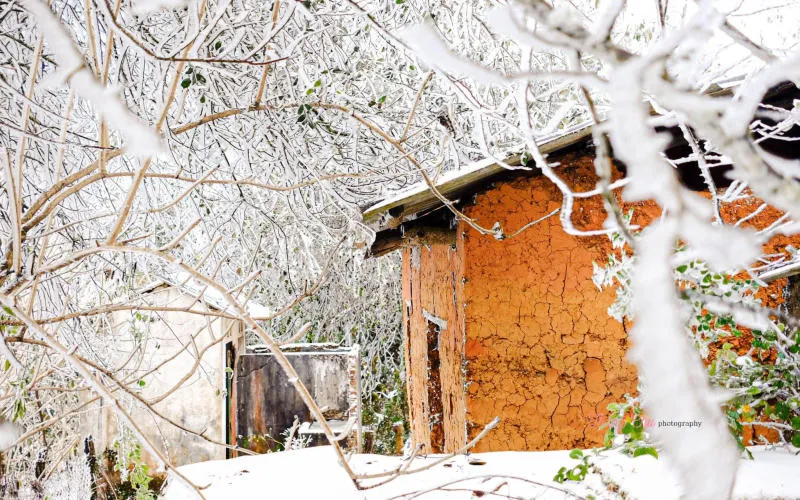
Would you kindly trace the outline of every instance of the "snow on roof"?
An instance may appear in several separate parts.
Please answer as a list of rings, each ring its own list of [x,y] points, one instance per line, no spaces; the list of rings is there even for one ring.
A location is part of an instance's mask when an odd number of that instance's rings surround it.
[[[369,206],[361,212],[364,223],[371,224],[379,222],[387,213],[394,217],[402,219],[422,211],[441,205],[441,201],[435,196],[427,182],[422,181],[391,194]],[[510,166],[520,166],[520,156],[516,155],[501,161],[490,158],[473,163],[459,170],[448,172],[434,181],[438,191],[447,198],[453,200],[455,196],[472,186],[493,176],[506,169],[503,163]],[[552,153],[574,144],[591,134],[592,124],[587,123],[551,134],[538,137],[536,141],[542,154]],[[738,76],[713,82],[703,90],[703,94],[709,96],[730,96],[744,80],[744,76]]]
[[[360,348],[358,343],[350,346],[344,346],[334,343],[314,342],[316,343],[304,342],[298,342],[294,343],[281,344],[281,350],[285,355],[300,354],[305,356],[317,354],[325,355],[336,354],[357,354]],[[246,355],[250,354],[257,355],[272,354],[272,351],[266,346],[254,346],[250,353],[241,354]]]
[[[333,498],[337,499],[442,498],[450,500],[471,499],[484,494],[488,497],[553,499],[578,498],[620,498],[623,491],[628,498],[673,499],[682,497],[678,481],[665,458],[656,459],[647,455],[634,458],[615,451],[608,451],[596,456],[591,451],[585,452],[603,474],[591,473],[581,482],[568,481],[562,484],[552,481],[561,466],[572,468],[580,462],[569,457],[569,451],[497,452],[459,455],[427,470],[402,476],[379,487],[358,491],[349,479],[330,446],[185,465],[178,469],[193,483],[205,488],[201,491],[207,500],[227,500],[233,498],[263,498],[267,491],[270,498]],[[800,488],[800,457],[785,448],[749,447],[754,459],[740,458],[733,498],[796,498]],[[364,474],[388,471],[408,463],[400,457],[360,454],[353,456],[350,463],[357,473]],[[171,474],[162,499],[167,500],[193,499],[197,496]],[[409,469],[415,470],[441,457],[429,456],[415,459]],[[608,488],[619,485],[619,492],[612,494]]]
[[[383,215],[393,209],[401,209],[402,213],[398,217],[404,216],[426,210],[442,203],[431,190],[427,182],[422,181],[392,194],[363,210],[362,217],[365,223],[377,222]],[[435,186],[441,194],[448,198],[459,193],[467,188],[507,169],[505,165],[512,166],[520,166],[520,155],[514,155],[500,162],[492,158],[485,159],[471,164],[461,169],[445,173],[435,180]],[[552,134],[540,137],[537,141],[540,151],[544,154],[552,153],[571,145],[590,135],[591,131],[591,125],[585,124]]]
[[[167,286],[175,288],[197,299],[201,300],[206,304],[222,312],[230,314],[235,314],[234,310],[228,303],[220,292],[200,282],[187,273],[181,271],[175,279],[164,277],[157,281],[147,285],[139,291],[144,292],[151,291],[161,286]],[[250,316],[255,320],[266,319],[273,315],[272,311],[266,307],[253,301],[248,301],[242,304]]]

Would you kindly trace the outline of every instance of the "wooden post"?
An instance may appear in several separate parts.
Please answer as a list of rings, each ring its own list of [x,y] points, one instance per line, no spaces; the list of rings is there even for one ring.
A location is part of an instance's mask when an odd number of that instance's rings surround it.
[[[402,455],[404,446],[405,439],[404,432],[404,426],[402,422],[395,422],[393,425],[395,443],[394,444],[395,449],[394,452],[395,455]]]

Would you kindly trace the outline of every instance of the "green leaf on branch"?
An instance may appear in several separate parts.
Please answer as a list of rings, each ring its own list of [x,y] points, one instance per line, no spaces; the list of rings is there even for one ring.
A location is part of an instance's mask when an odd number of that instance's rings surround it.
[[[645,446],[643,447],[639,447],[634,450],[633,455],[635,457],[643,456],[648,455],[652,456],[657,459],[658,457],[658,452],[654,447],[650,446]]]

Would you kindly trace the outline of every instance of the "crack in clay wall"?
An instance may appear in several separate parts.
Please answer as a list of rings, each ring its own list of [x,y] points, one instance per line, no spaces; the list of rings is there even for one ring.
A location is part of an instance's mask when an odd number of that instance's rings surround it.
[[[444,444],[443,410],[441,372],[440,341],[441,327],[428,319],[427,332],[427,396],[429,416],[430,448],[430,453],[441,453]]]

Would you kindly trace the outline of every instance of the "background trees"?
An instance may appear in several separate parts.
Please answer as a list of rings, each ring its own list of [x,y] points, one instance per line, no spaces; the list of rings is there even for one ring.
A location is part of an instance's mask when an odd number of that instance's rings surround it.
[[[252,331],[253,341],[269,345],[293,335],[307,321],[312,320],[311,338],[362,343],[379,376],[368,383],[393,391],[398,371],[399,314],[387,297],[396,296],[396,267],[392,262],[362,261],[370,232],[360,224],[358,205],[423,178],[426,182],[477,159],[524,153],[564,192],[562,220],[570,232],[569,203],[574,194],[537,150],[535,138],[593,121],[600,186],[610,217],[602,232],[620,231],[639,254],[632,281],[637,362],[652,397],[644,402],[655,418],[679,407],[710,422],[705,439],[688,444],[680,435],[662,436],[666,451],[677,456],[688,487],[729,489],[730,478],[705,486],[707,451],[721,457],[715,468],[732,471],[735,454],[700,365],[687,346],[671,268],[673,247],[678,237],[709,264],[725,270],[750,264],[760,254],[753,235],[713,223],[713,202],[698,201],[676,181],[653,125],[678,124],[697,141],[713,145],[713,159],[693,159],[710,168],[733,161],[735,176],[765,201],[789,213],[777,231],[790,231],[798,196],[795,166],[766,155],[749,139],[748,126],[763,92],[780,81],[795,78],[796,7],[774,2],[623,2],[523,2],[497,7],[492,2],[422,1],[329,2],[191,1],[161,9],[158,1],[27,0],[0,5],[0,161],[3,171],[0,218],[3,257],[0,266],[4,414],[32,429],[48,428],[39,441],[30,430],[15,467],[25,468],[40,448],[51,467],[69,451],[83,392],[118,404],[120,423],[137,434],[124,408],[137,404],[135,369],[110,363],[109,354],[127,348],[132,358],[145,355],[141,338],[109,336],[108,304],[128,305],[134,321],[138,287],[158,277],[188,274],[224,296]],[[626,231],[609,182],[610,148],[630,168],[624,195],[632,199],[654,198],[666,211],[664,221],[640,239]],[[753,74],[731,99],[703,95],[710,81],[745,72]],[[240,302],[251,299],[281,313],[268,321],[254,322]],[[795,122],[793,110],[774,110],[778,129]],[[658,384],[677,372],[685,377],[669,387]]]

